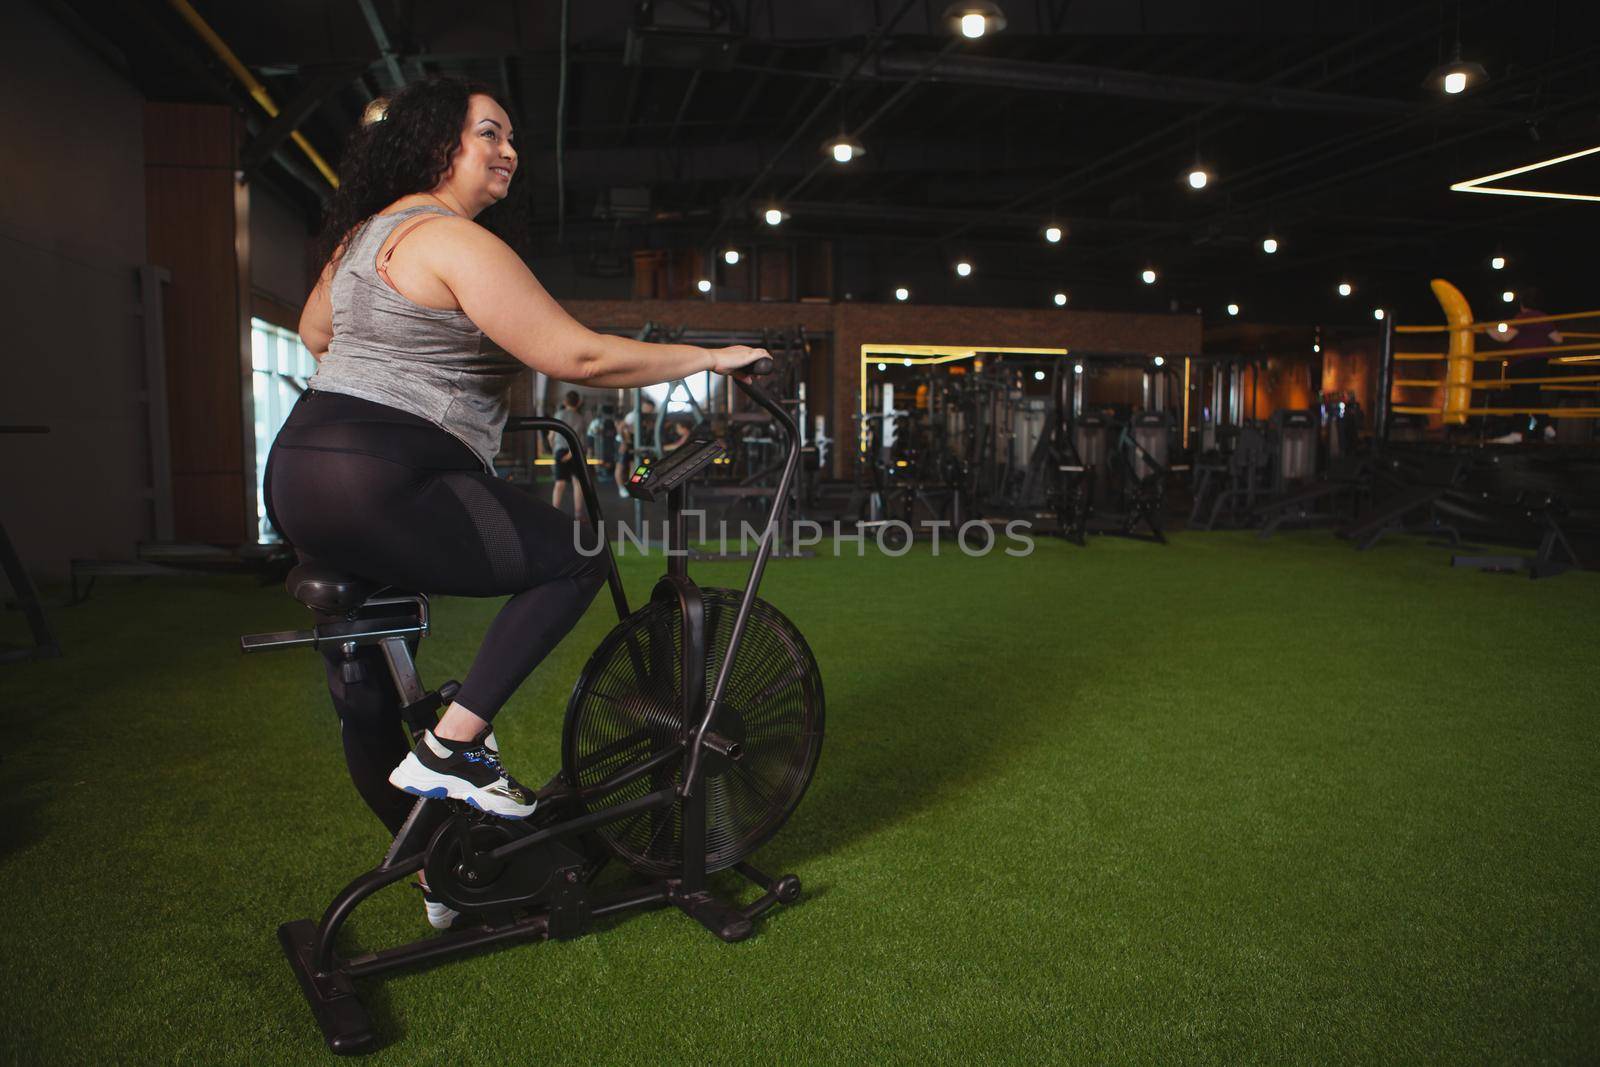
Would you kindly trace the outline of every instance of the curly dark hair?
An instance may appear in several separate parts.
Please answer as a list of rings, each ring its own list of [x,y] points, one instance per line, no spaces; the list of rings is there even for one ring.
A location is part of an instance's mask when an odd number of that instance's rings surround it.
[[[402,196],[431,191],[444,176],[459,148],[461,132],[467,118],[470,96],[480,94],[495,97],[494,91],[485,85],[447,76],[434,75],[404,87],[390,99],[383,120],[358,127],[348,139],[341,165],[340,185],[329,202],[321,229],[311,248],[316,273],[337,254],[350,234],[370,217]]]

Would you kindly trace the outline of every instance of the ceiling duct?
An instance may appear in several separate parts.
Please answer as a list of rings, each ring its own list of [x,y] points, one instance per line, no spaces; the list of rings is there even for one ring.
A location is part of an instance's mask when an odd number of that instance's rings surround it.
[[[632,67],[665,67],[704,70],[730,70],[738,56],[741,37],[728,33],[703,30],[649,27],[629,27],[624,48],[624,65]]]
[[[700,70],[730,70],[737,57],[743,35],[737,14],[722,0],[688,3],[677,0],[645,0],[639,6],[636,22],[628,28],[624,48],[624,64],[633,67],[665,67]]]
[[[1169,102],[1225,104],[1259,110],[1394,115],[1415,113],[1420,106],[1413,102],[1317,91],[1138,72],[1064,63],[1049,63],[982,56],[931,55],[916,53],[886,53],[870,59],[861,74],[887,81],[919,79],[946,83],[1021,90],[1126,97]]]
[[[595,217],[623,220],[640,220],[649,218],[652,213],[652,203],[651,190],[647,187],[609,187],[596,202]]]

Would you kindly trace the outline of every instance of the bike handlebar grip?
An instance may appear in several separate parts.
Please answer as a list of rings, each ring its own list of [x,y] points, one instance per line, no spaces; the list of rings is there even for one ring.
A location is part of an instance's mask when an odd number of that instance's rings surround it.
[[[762,376],[772,373],[775,368],[775,361],[770,357],[764,356],[740,369],[741,371],[752,376]]]

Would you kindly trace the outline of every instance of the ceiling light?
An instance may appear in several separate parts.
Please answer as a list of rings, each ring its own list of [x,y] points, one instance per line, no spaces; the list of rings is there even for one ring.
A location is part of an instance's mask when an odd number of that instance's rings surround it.
[[[1196,190],[1205,188],[1209,181],[1210,176],[1206,170],[1197,166],[1188,173],[1187,178],[1189,186]]]
[[[1314,343],[1312,347],[1313,353],[1320,353],[1322,349],[1320,343]]]
[[[1073,369],[1075,375],[1081,375],[1084,370],[1083,364],[1079,363],[1075,364]]]
[[[911,366],[913,361],[909,358],[905,358],[903,361],[903,366]]]
[[[1059,225],[1051,224],[1044,229],[1044,238],[1050,243],[1059,243],[1063,237],[1063,230]]]
[[[1041,381],[1045,380],[1046,376],[1045,372],[1042,370],[1037,370],[1034,374],[1034,379],[1037,381]]]
[[[968,277],[972,272],[972,265],[966,261],[961,261],[955,264],[955,271],[959,277]]]
[[[708,279],[701,278],[697,283],[697,289],[702,293],[709,293],[712,289],[712,282]]]
[[[1351,284],[1347,282],[1341,282],[1338,286],[1338,294],[1342,297],[1347,297],[1353,294],[1353,288]]]
[[[1163,355],[1155,355],[1153,358],[1153,362],[1154,366],[1159,367],[1163,366],[1165,362]]]
[[[823,142],[821,150],[826,155],[830,156],[836,163],[845,164],[865,154],[865,148],[850,137],[842,133]]]
[[[1513,302],[1516,298],[1515,291],[1507,290],[1502,292],[1501,297],[1502,301],[1508,303]]]
[[[1230,316],[1237,317],[1240,311],[1239,305],[1235,303],[1231,303],[1226,306],[1227,314]]]
[[[1275,254],[1279,249],[1279,242],[1277,238],[1273,236],[1267,236],[1262,241],[1261,245],[1263,253],[1270,254]]]
[[[1501,255],[1495,255],[1490,262],[1491,269],[1496,270],[1502,270],[1506,265],[1506,258]]]
[[[1068,302],[1068,295],[1064,292],[1056,292],[1053,297],[1054,304],[1058,307],[1064,307]]]
[[[1502,321],[1497,324],[1496,329],[1498,333],[1507,333],[1509,328],[1507,323]]]
[[[949,32],[971,40],[1003,30],[1007,23],[1003,12],[998,5],[987,0],[965,0],[950,5],[945,9],[943,18]]]
[[[1430,73],[1424,83],[1425,87],[1436,88],[1449,95],[1458,95],[1470,87],[1481,84],[1488,80],[1487,72],[1481,64],[1463,61],[1459,55],[1459,45],[1455,58],[1450,62],[1435,68]]]
[[[1157,272],[1151,268],[1147,268],[1142,271],[1141,276],[1142,281],[1147,285],[1154,284],[1157,279]]]
[[[895,298],[899,301],[904,301],[908,300],[910,294],[908,289],[904,287],[900,287],[895,290]]]
[[[1385,309],[1381,307],[1373,309],[1373,318],[1380,321],[1384,319],[1386,314]]]
[[[724,262],[730,266],[737,265],[740,261],[740,252],[736,249],[729,248],[725,251],[723,255]]]
[[[883,362],[879,362],[877,365],[877,370],[881,372],[887,370],[887,364]]]
[[[771,226],[779,226],[783,221],[785,216],[781,210],[773,206],[765,211],[764,218],[767,224]]]

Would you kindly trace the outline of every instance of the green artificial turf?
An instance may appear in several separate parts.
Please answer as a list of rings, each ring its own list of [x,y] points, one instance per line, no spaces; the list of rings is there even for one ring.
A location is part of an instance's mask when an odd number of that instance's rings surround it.
[[[1546,581],[1449,569],[1441,549],[1396,542],[1360,555],[1323,532],[1258,542],[1249,534],[1180,534],[1169,547],[1105,539],[1085,549],[1042,540],[1033,556],[851,556],[773,563],[763,592],[807,633],[826,681],[828,735],[811,793],[760,860],[804,880],[803,902],[772,914],[750,942],[723,945],[676,911],[638,912],[575,942],[515,946],[365,986],[386,1043],[371,1062],[452,1064],[1084,1062],[1574,1062],[1600,1057],[1600,574],[1574,573]],[[339,885],[377,860],[386,840],[349,786],[318,663],[310,653],[241,657],[237,634],[302,625],[304,612],[277,589],[223,578],[101,584],[88,604],[53,612],[66,657],[0,669],[7,726],[0,765],[1,1053],[6,1062],[306,1063],[331,1060],[274,938],[279,921],[318,914]],[[553,772],[564,699],[588,652],[612,623],[604,597],[496,721],[509,768],[532,781]],[[464,673],[495,602],[441,599],[420,662],[431,683]],[[427,934],[418,896],[397,887],[357,913],[356,939],[372,948]],[[623,560],[632,595],[642,595],[660,560]],[[743,564],[695,565],[705,584],[735,584]]]

